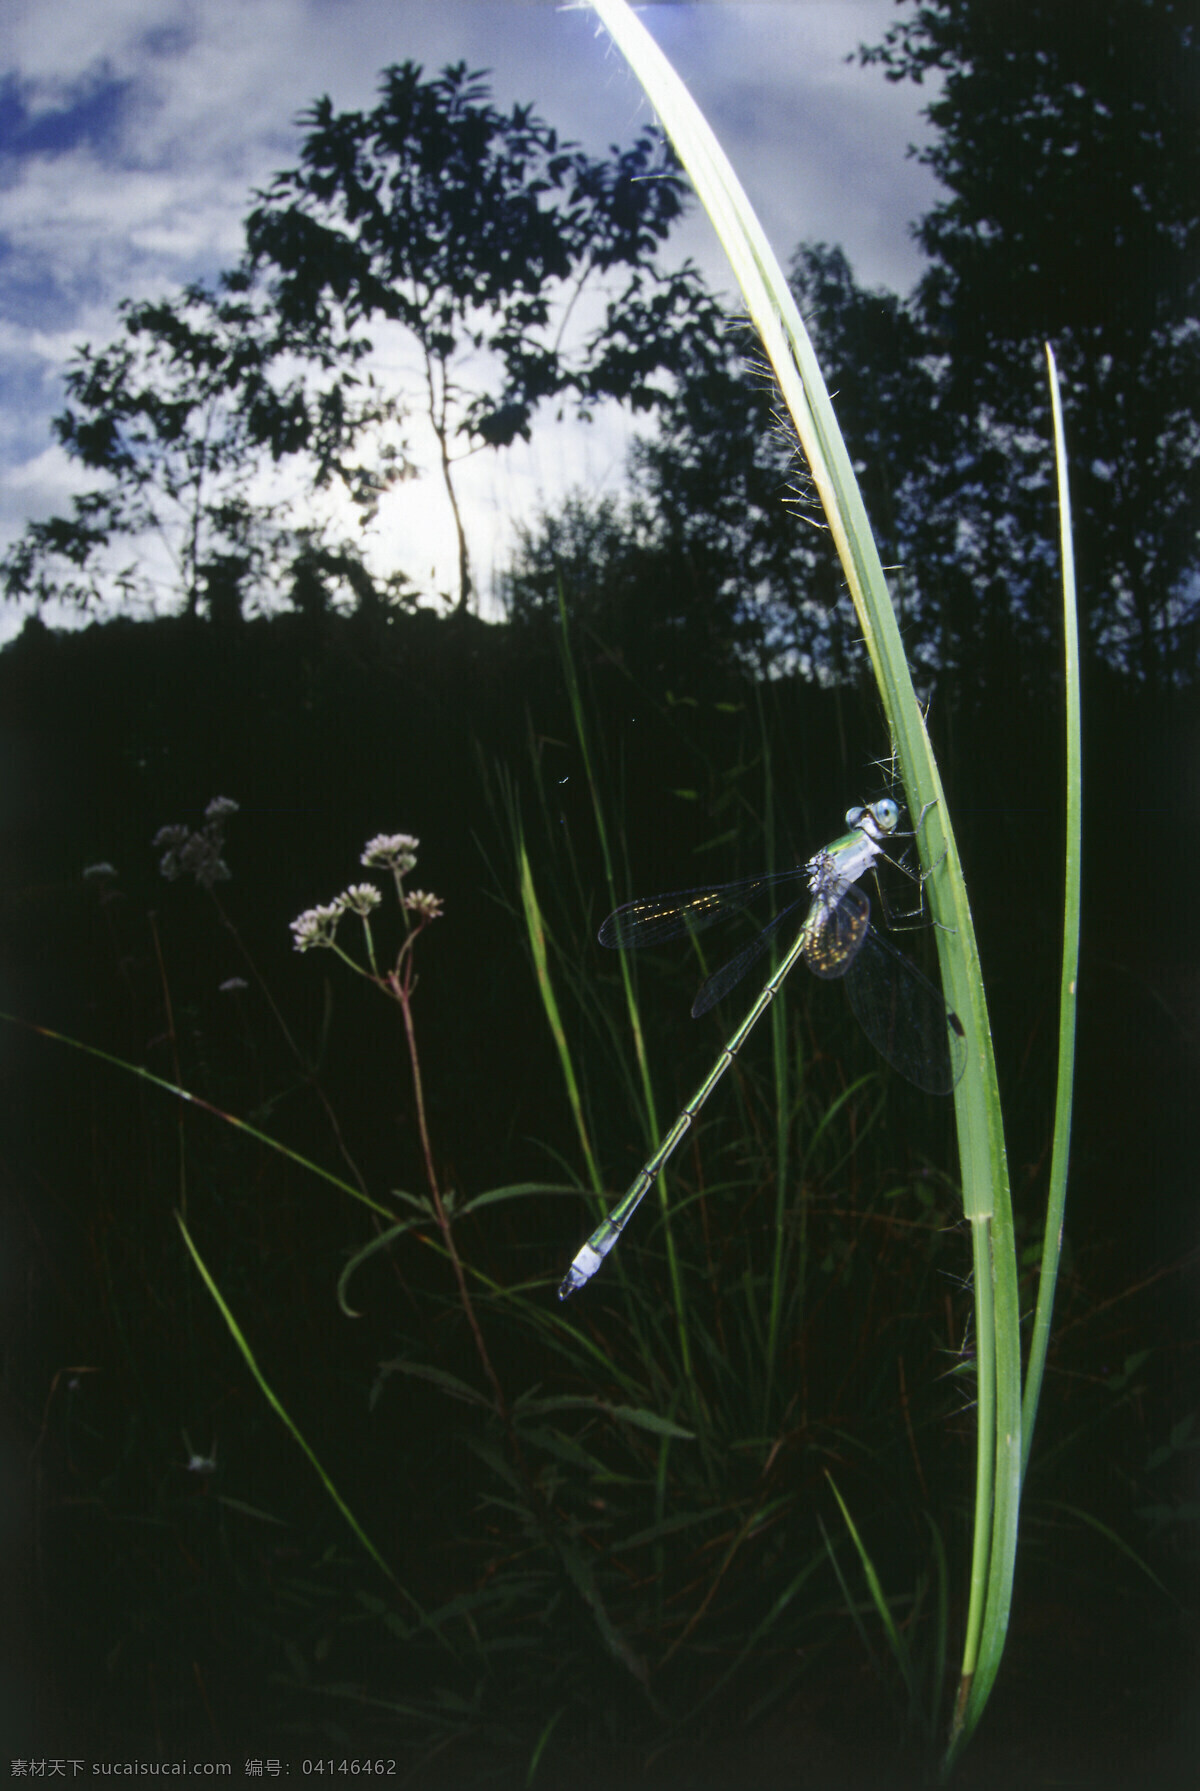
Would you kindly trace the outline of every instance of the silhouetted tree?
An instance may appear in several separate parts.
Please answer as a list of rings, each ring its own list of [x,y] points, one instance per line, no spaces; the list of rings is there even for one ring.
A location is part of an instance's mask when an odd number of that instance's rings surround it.
[[[679,381],[650,438],[635,444],[631,457],[637,489],[655,520],[655,528],[680,563],[703,567],[710,606],[729,615],[728,647],[759,672],[795,671],[818,680],[847,676],[855,662],[857,630],[833,549],[808,485],[795,437],[769,372],[759,361],[748,328],[726,329],[719,357],[706,352]]]
[[[384,71],[379,105],[371,112],[336,112],[326,96],[309,112],[300,168],[279,174],[248,221],[248,240],[256,271],[267,278],[284,327],[315,356],[351,341],[364,350],[366,326],[398,325],[419,348],[427,410],[458,538],[460,608],[472,590],[468,545],[455,489],[453,466],[463,455],[529,438],[533,413],[547,400],[585,416],[611,396],[643,410],[663,400],[656,375],[680,365],[685,336],[712,328],[712,304],[691,267],[663,274],[653,258],[684,207],[685,184],[662,134],[646,128],[631,148],[597,160],[565,142],[526,105],[503,114],[490,104],[485,79],[460,63],[425,81],[420,66],[407,62]],[[604,319],[572,346],[568,326],[586,288],[604,282]]]
[[[932,261],[911,299],[858,287],[841,250],[806,244],[794,256],[790,274],[851,449],[899,606],[910,656],[925,686],[947,675],[1004,688],[1017,678],[1040,687],[1059,667],[1059,572],[1042,341],[1052,339],[1064,377],[1082,603],[1091,654],[1151,680],[1193,680],[1200,615],[1197,240],[1199,48],[1182,5],[1106,0],[1086,17],[1048,2],[1010,10],[967,0],[921,5],[862,60],[883,62],[891,78],[945,76],[928,116],[941,133],[923,154],[952,192],[916,229]],[[787,429],[773,430],[771,394],[730,338],[691,366],[660,412],[658,430],[633,452],[645,537],[681,544],[680,560],[705,566],[705,599],[740,629],[740,652],[764,665],[840,679],[856,664],[856,630],[829,547],[784,499],[802,494]],[[681,583],[659,605],[695,600]]]
[[[489,104],[485,82],[460,64],[429,81],[411,62],[385,71],[380,104],[372,113],[335,113],[328,97],[312,107],[299,168],[279,175],[247,221],[247,258],[214,286],[191,286],[175,299],[121,307],[122,332],[109,348],[82,347],[67,375],[68,407],[53,426],[70,457],[106,480],[73,502],[71,514],[32,524],[0,566],[9,597],[93,602],[114,594],[156,602],[164,584],[182,592],[187,614],[214,596],[226,615],[252,593],[288,595],[311,616],[329,603],[332,584],[345,584],[360,606],[382,595],[354,542],[332,537],[287,497],[264,498],[260,473],[273,464],[302,461],[308,490],[340,481],[366,520],[386,486],[414,471],[396,431],[402,399],[362,376],[372,321],[402,326],[420,349],[427,408],[459,540],[459,608],[471,595],[470,559],[453,477],[456,456],[529,438],[532,416],[545,399],[585,416],[613,396],[643,411],[666,396],[662,380],[714,330],[715,307],[691,266],[663,274],[653,258],[684,206],[685,183],[662,136],[647,128],[631,148],[598,160],[565,143],[526,106],[503,116]],[[586,289],[599,285],[604,317],[572,345],[569,325]]]
[[[758,639],[753,620],[740,615],[722,576],[723,568],[711,562],[702,544],[670,532],[662,512],[646,503],[576,492],[517,531],[517,548],[499,589],[512,626],[524,647],[558,633],[561,598],[590,655],[617,663],[636,680],[656,690],[685,688],[690,694],[725,683],[734,664],[759,668]]]
[[[571,600],[605,640],[632,655],[629,589],[643,589],[642,627],[655,636],[654,655],[676,680],[684,673],[681,658],[689,644],[701,647],[706,661],[734,661],[758,673],[794,672],[820,681],[841,681],[857,672],[861,659],[857,625],[820,512],[808,488],[791,425],[780,418],[773,378],[756,363],[749,330],[738,326],[707,340],[659,409],[655,431],[631,450],[637,500],[624,511],[576,497],[525,535],[508,590],[518,620],[539,604],[554,613],[557,571]],[[905,507],[891,486],[926,448],[931,394],[918,333],[896,295],[859,290],[840,251],[810,245],[797,252],[791,274],[859,462],[871,512],[886,542],[895,542]],[[909,599],[909,647],[915,661],[932,673],[942,648],[935,616]]]
[[[956,361],[939,350],[916,304],[890,292],[859,287],[841,250],[805,244],[791,261],[791,284],[810,328],[856,467],[899,614],[910,661],[926,689],[946,675],[1004,688],[1016,676],[1038,684],[1047,674],[1049,657],[1059,637],[1057,543],[1051,499],[1049,429],[1001,422],[993,413],[961,408],[948,388],[956,378]]]
[[[322,532],[282,493],[264,496],[265,470],[289,462],[291,481],[320,489],[338,480],[364,517],[371,513],[385,484],[410,472],[396,435],[397,405],[356,372],[352,349],[325,364],[300,361],[260,289],[239,273],[218,287],[189,286],[173,299],[120,306],[121,332],[109,347],[79,349],[66,375],[68,406],[53,422],[54,433],[75,462],[103,477],[103,483],[73,500],[71,514],[33,523],[5,557],[0,573],[10,599],[62,597],[84,605],[107,602],[116,594],[161,608],[162,595],[182,593],[185,613],[196,614],[202,604],[239,613],[250,590],[280,589],[291,561]],[[355,459],[356,446],[367,435],[372,444],[370,465]]]
[[[1195,676],[1197,638],[1200,309],[1200,34],[1193,0],[1099,0],[1085,12],[1048,0],[1001,8],[984,0],[900,0],[911,8],[861,60],[881,65],[892,81],[938,75],[941,87],[925,113],[938,134],[919,154],[949,192],[915,228],[931,263],[916,294],[916,314],[940,356],[939,403],[964,419],[964,448],[985,491],[996,474],[1005,493],[1013,484],[1004,463],[1024,451],[1032,423],[1042,432],[1040,344],[1052,341],[1063,377],[1083,591],[1090,644],[1102,657],[1153,680]],[[968,504],[976,533],[1006,527],[1005,499]]]

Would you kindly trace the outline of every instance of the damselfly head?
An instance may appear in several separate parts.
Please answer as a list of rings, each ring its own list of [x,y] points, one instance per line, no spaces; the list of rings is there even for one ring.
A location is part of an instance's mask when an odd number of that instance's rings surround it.
[[[897,802],[889,797],[866,805],[852,808],[846,812],[846,823],[849,828],[857,828],[871,838],[876,839],[895,833],[899,825],[901,811]]]

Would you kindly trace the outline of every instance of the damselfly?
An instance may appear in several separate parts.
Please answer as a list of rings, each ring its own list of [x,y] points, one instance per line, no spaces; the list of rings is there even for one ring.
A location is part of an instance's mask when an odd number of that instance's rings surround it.
[[[899,836],[900,807],[890,797],[850,810],[845,817],[849,831],[800,866],[728,885],[632,901],[608,916],[598,934],[602,944],[619,949],[643,947],[704,929],[740,909],[765,891],[802,880],[805,889],[736,955],[705,980],[692,1007],[698,1018],[723,998],[808,904],[795,938],[709,1073],[616,1206],[577,1253],[558,1291],[564,1300],[593,1276],[799,958],[821,979],[843,979],[853,1012],[872,1043],[896,1070],[927,1093],[950,1094],[967,1061],[964,1028],[932,983],[870,925],[870,900],[859,883],[886,855],[885,843]]]

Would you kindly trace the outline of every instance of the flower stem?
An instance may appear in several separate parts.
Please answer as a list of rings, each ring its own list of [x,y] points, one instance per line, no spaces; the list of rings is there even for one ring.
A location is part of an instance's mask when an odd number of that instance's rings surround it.
[[[481,1365],[494,1393],[498,1412],[506,1426],[510,1428],[510,1417],[505,1396],[484,1342],[453,1235],[452,1225],[444,1204],[438,1181],[427,1124],[419,1057],[411,1004],[413,981],[411,947],[420,930],[419,925],[404,943],[396,969],[385,978],[388,988],[401,1007],[411,1066],[417,1122],[427,1180],[436,1219],[455,1277],[463,1310],[470,1326]]]

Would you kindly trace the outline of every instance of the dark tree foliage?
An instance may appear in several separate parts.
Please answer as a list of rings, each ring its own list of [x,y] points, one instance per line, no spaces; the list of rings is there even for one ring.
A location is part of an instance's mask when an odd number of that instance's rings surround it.
[[[686,688],[690,696],[725,689],[736,660],[758,666],[757,629],[730,599],[721,570],[697,539],[669,531],[661,511],[640,500],[621,503],[612,497],[576,493],[518,530],[517,548],[499,591],[518,643],[533,654],[558,634],[561,601],[568,609],[573,631],[585,641],[588,655],[617,665],[641,687],[661,692]]]
[[[1200,25],[1193,0],[1101,0],[1084,10],[1048,0],[1001,8],[984,0],[901,0],[909,8],[878,46],[860,52],[895,81],[939,75],[942,88],[926,112],[938,135],[921,154],[949,193],[920,223],[916,234],[932,263],[917,292],[917,315],[942,356],[940,403],[964,418],[964,441],[985,491],[996,473],[1006,494],[1013,484],[1009,455],[1021,453],[1032,421],[1041,429],[1038,358],[1045,339],[1054,345],[1064,380],[1083,591],[1091,647],[1111,663],[1157,682],[1195,675],[1197,633],[1200,322]],[[976,532],[1000,535],[1009,519],[997,502],[969,504]]]
[[[459,536],[459,606],[472,592],[469,556],[451,469],[461,454],[529,438],[533,413],[548,400],[587,416],[600,400],[615,397],[642,411],[662,401],[661,373],[679,365],[683,339],[701,327],[706,295],[692,269],[661,274],[653,258],[683,209],[686,186],[662,134],[647,128],[630,148],[598,161],[565,142],[526,105],[504,115],[490,104],[485,79],[461,63],[426,81],[419,66],[409,62],[384,71],[379,105],[371,112],[336,112],[324,97],[308,113],[300,167],[280,174],[248,221],[248,243],[259,271],[268,278],[283,323],[316,354],[333,341],[366,344],[365,327],[393,323],[415,338],[422,359],[428,414],[438,442],[443,478]],[[604,319],[572,349],[567,326],[587,284],[604,282]],[[487,389],[470,389],[482,363],[493,376]]]
[[[780,415],[773,382],[747,353],[747,339],[729,334],[721,365],[700,367],[682,383],[654,438],[634,452],[639,484],[669,533],[703,549],[760,670],[792,671],[838,683],[859,673],[864,659],[856,619],[818,506],[810,491],[790,422]],[[951,593],[957,583],[971,583],[974,572],[956,504],[974,471],[960,443],[948,440],[929,345],[909,307],[893,292],[859,288],[841,250],[809,243],[795,251],[789,278],[828,381],[891,579],[912,664],[926,685],[978,635],[979,611],[965,627],[956,619]],[[934,475],[952,464],[956,472],[943,493]]]
[[[1039,684],[1057,638],[1058,571],[1047,430],[1031,428],[1026,419],[1001,428],[994,415],[964,411],[947,387],[955,378],[955,361],[939,352],[923,323],[919,306],[886,291],[860,288],[840,250],[806,244],[794,256],[789,273],[849,443],[897,606],[910,659],[926,689],[944,674],[968,672],[977,683],[1003,690],[1017,676]]]
[[[238,274],[215,288],[192,285],[170,300],[120,306],[121,332],[112,345],[79,349],[66,375],[68,406],[54,421],[53,430],[73,461],[104,481],[73,500],[72,513],[31,524],[0,567],[7,597],[42,602],[54,595],[86,605],[122,596],[154,607],[181,594],[187,615],[204,608],[215,621],[239,617],[247,597],[285,589],[316,551],[335,552],[309,518],[297,523],[294,504],[263,494],[264,470],[288,463],[318,489],[339,481],[365,518],[388,483],[409,471],[395,436],[396,404],[356,373],[353,351],[327,363],[301,362],[260,289]],[[370,465],[358,458],[357,446],[366,434],[374,442]],[[162,550],[157,566],[146,545],[153,542]]]
[[[852,452],[900,612],[910,659],[926,689],[942,678],[1005,690],[1017,679],[1041,689],[1060,667],[1060,579],[1043,341],[1052,340],[1064,378],[1081,599],[1091,655],[1154,683],[1194,680],[1200,608],[1196,523],[1200,453],[1195,196],[1200,186],[1195,33],[1181,6],[1107,0],[1086,14],[1054,4],[1005,9],[966,0],[919,7],[863,60],[882,62],[892,79],[938,71],[944,82],[929,115],[941,134],[925,155],[952,194],[917,227],[931,264],[911,299],[858,287],[840,250],[807,244],[795,253],[790,275]],[[827,540],[804,523],[805,507],[787,430],[772,430],[770,394],[732,334],[692,365],[661,411],[655,436],[634,452],[645,539],[675,545],[675,563],[702,567],[704,600],[750,663],[840,679],[856,668],[856,629]],[[682,582],[658,597],[660,614],[682,613],[696,595]]]
[[[658,412],[653,436],[636,444],[631,458],[638,497],[625,513],[577,497],[526,535],[508,592],[518,620],[539,608],[556,611],[558,576],[573,605],[627,660],[638,652],[630,635],[637,627],[656,636],[655,657],[666,664],[686,640],[706,639],[711,657],[737,661],[759,674],[793,672],[826,682],[842,682],[861,669],[857,625],[832,546],[806,481],[791,423],[780,417],[773,379],[756,361],[748,328],[725,328],[690,365]],[[887,559],[911,558],[916,498],[908,469],[927,463],[934,421],[932,380],[919,331],[896,295],[859,289],[840,250],[809,244],[796,253],[791,278],[831,384]],[[912,661],[931,675],[947,653],[946,627],[931,602],[918,602],[906,579],[896,578]],[[635,616],[628,604],[629,567],[641,565],[647,594]]]
[[[181,594],[186,613],[237,620],[251,596],[267,606],[284,596],[309,617],[327,609],[340,588],[355,608],[413,600],[402,572],[377,585],[356,544],[305,516],[295,494],[339,482],[368,521],[383,489],[415,471],[397,431],[401,402],[363,374],[370,322],[401,326],[418,344],[443,479],[459,534],[459,607],[471,594],[469,555],[452,476],[455,457],[529,437],[533,414],[546,399],[584,415],[610,397],[644,410],[664,398],[663,376],[701,354],[715,311],[693,269],[660,274],[653,257],[682,211],[686,186],[661,135],[647,129],[630,149],[594,160],[558,138],[527,106],[503,116],[488,103],[486,84],[460,64],[428,82],[411,63],[384,73],[380,105],[371,114],[335,113],[327,97],[311,110],[299,168],[279,175],[247,222],[248,253],[238,270],[156,304],[123,304],[119,338],[106,348],[82,347],[67,375],[68,406],[53,427],[72,460],[105,478],[61,516],[31,525],[0,567],[10,598],[140,599],[155,610]],[[571,347],[571,315],[590,284],[599,284],[602,321]],[[266,473],[287,461],[291,487],[272,495]]]
[[[692,365],[663,410],[653,437],[635,445],[632,460],[636,481],[655,520],[658,536],[677,563],[701,569],[709,612],[725,619],[726,644],[757,671],[785,667],[813,676],[839,664],[838,593],[827,535],[812,523],[817,513],[804,500],[793,434],[776,416],[777,399],[770,373],[753,363],[753,339],[747,328],[725,330],[720,352]],[[674,586],[674,601],[685,605],[694,600],[685,586]]]

